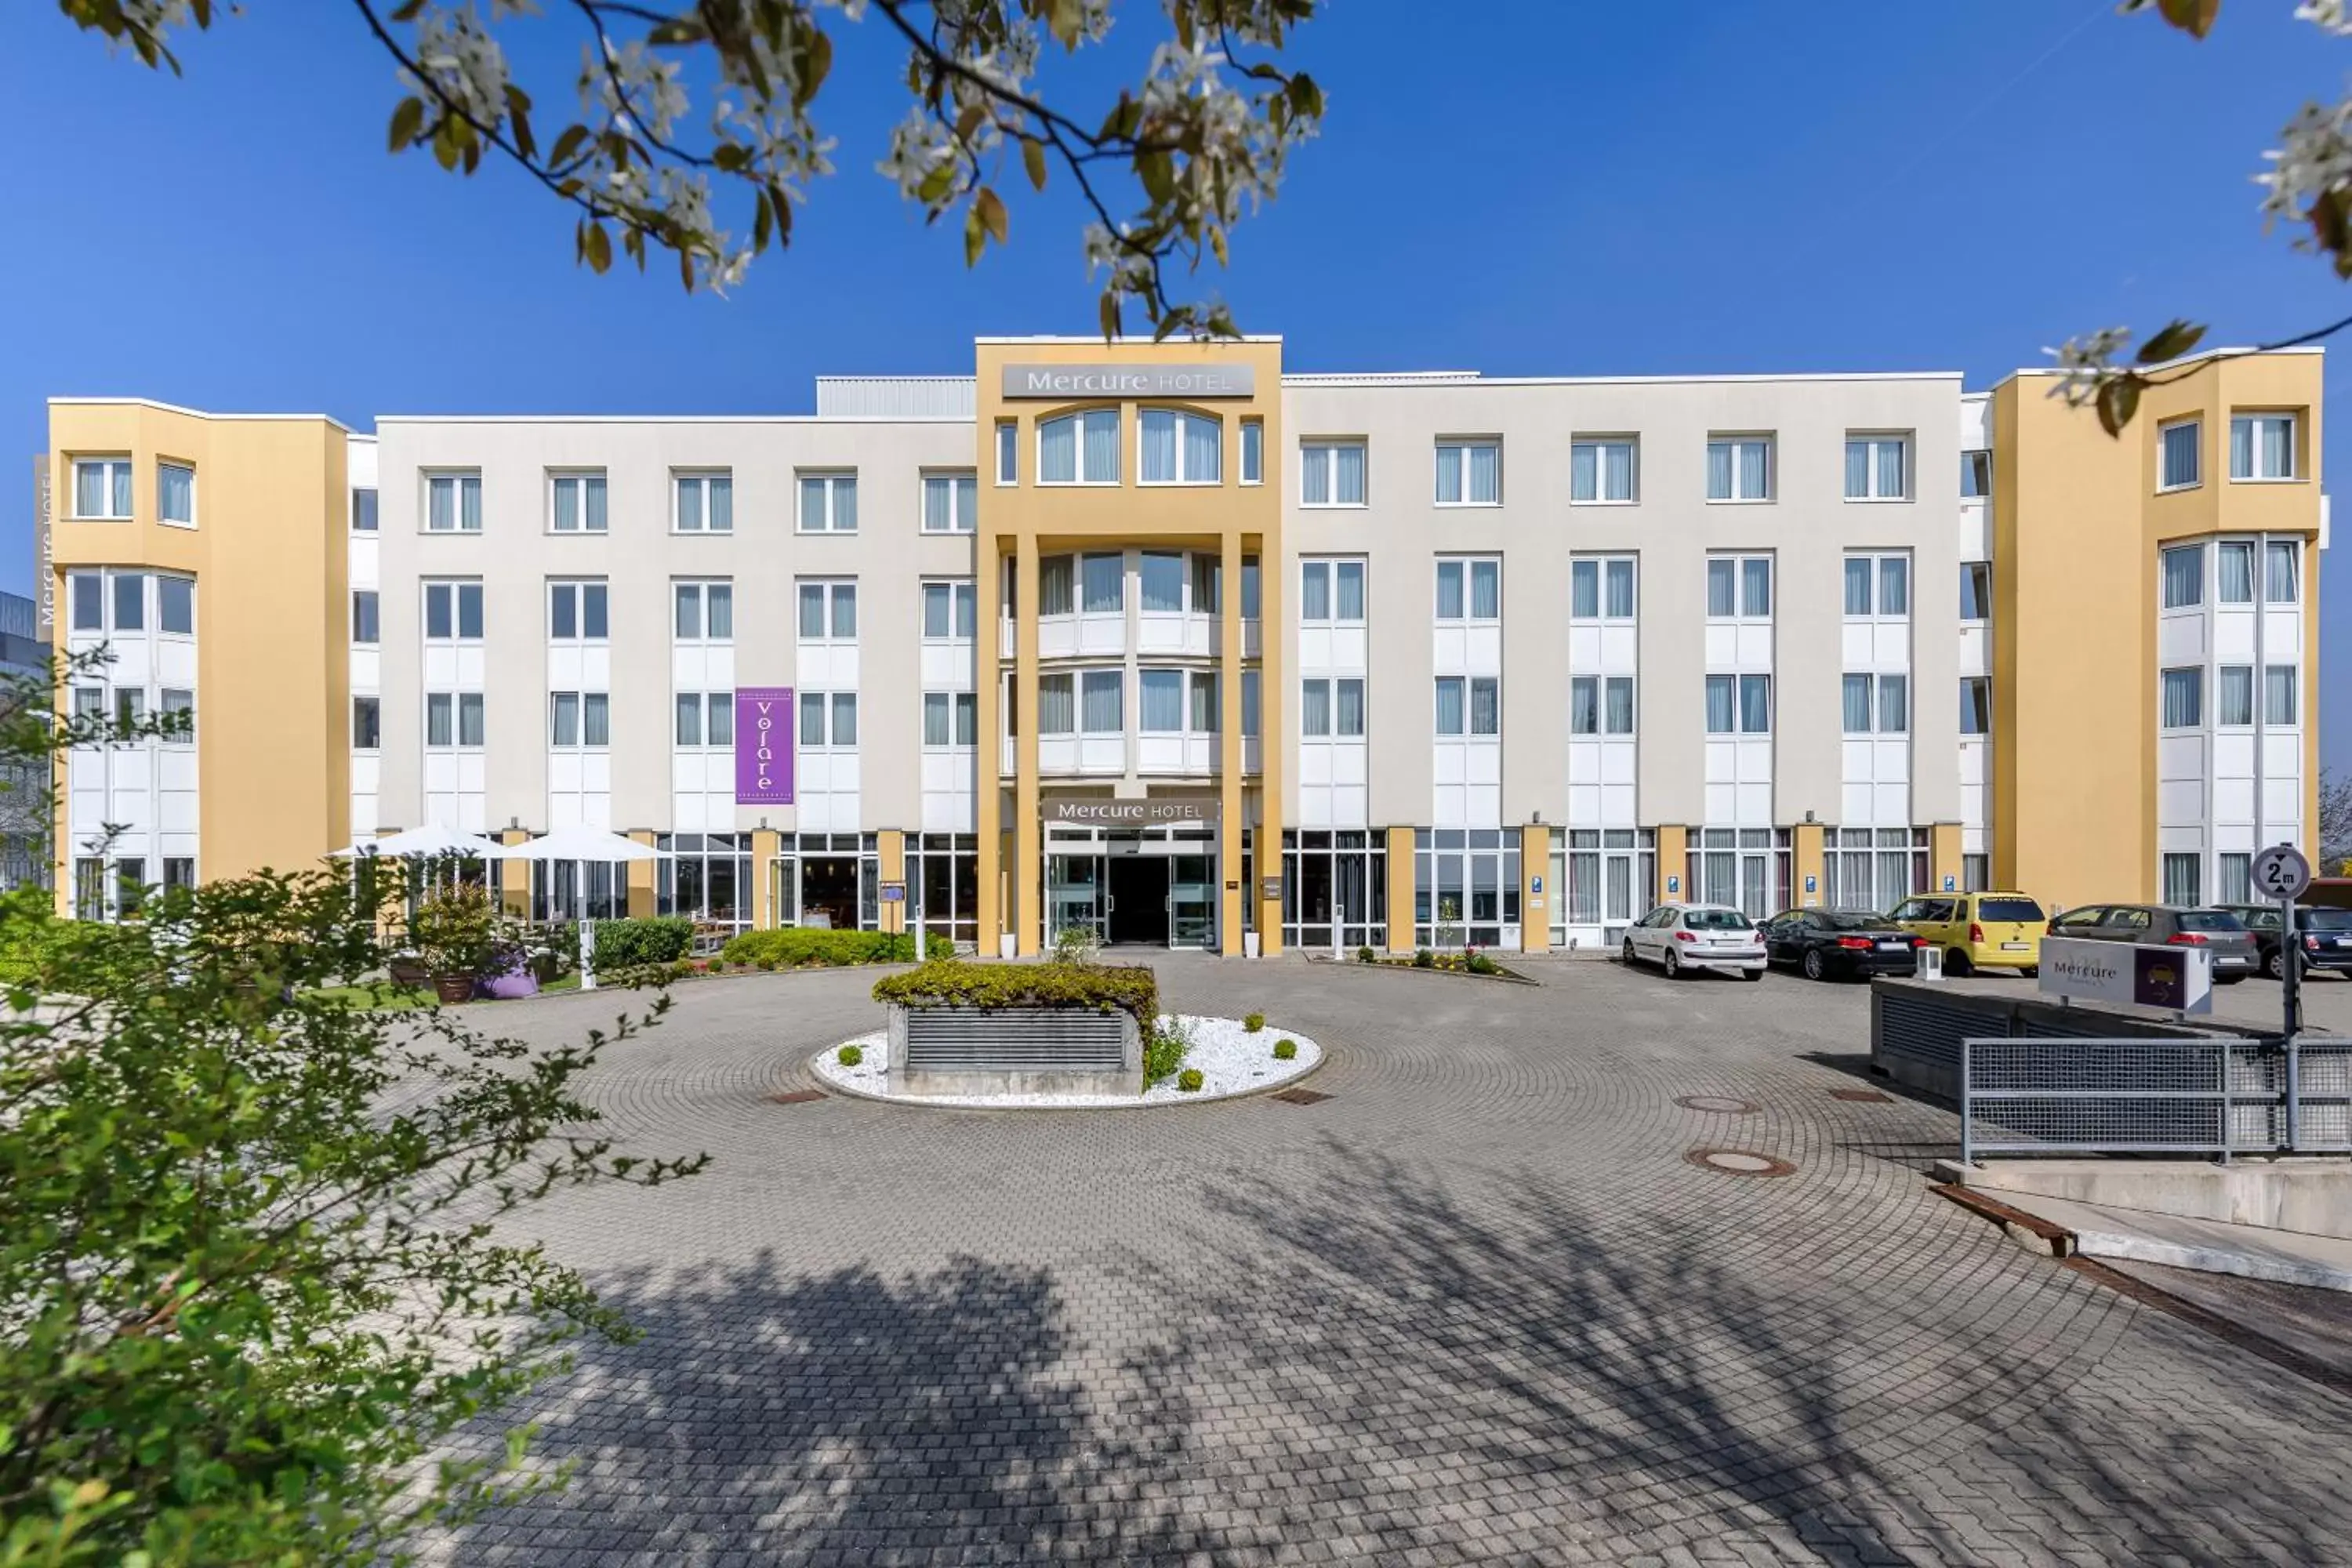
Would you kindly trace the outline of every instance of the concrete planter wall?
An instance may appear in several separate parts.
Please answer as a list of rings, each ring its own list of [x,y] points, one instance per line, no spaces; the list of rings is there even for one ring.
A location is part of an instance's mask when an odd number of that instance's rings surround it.
[[[1142,1092],[1142,1041],[1137,1020],[1124,1010],[1087,1008],[932,1006],[911,1007],[893,1003],[887,1006],[888,1055],[887,1081],[892,1093],[961,1095]]]

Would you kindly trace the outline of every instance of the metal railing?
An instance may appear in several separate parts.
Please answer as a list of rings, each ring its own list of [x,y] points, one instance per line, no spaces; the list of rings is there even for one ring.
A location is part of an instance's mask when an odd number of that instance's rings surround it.
[[[2305,1036],[2288,1042],[2255,1037],[1972,1037],[1961,1041],[1962,1158],[1971,1163],[1981,1154],[2154,1153],[2219,1156],[2293,1152],[2352,1152],[2352,1039]]]

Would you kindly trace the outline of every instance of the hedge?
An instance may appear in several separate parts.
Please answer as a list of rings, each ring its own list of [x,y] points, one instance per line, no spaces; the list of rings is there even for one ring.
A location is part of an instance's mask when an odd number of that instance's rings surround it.
[[[877,963],[912,963],[917,959],[915,934],[809,928],[784,928],[745,932],[730,940],[719,955],[729,964],[769,963],[776,967],[808,965],[852,965]],[[952,941],[934,933],[926,940],[927,955],[935,959],[952,958],[954,951]]]
[[[647,964],[674,963],[686,958],[691,951],[695,926],[690,919],[677,916],[598,921],[594,931],[594,963],[598,971],[616,971]]]
[[[876,1000],[914,1006],[962,1005],[986,1007],[1023,1006],[1118,1009],[1131,1014],[1147,1036],[1156,1027],[1159,1011],[1155,974],[1149,967],[1000,963],[947,960],[929,962],[915,969],[877,980],[872,993]]]

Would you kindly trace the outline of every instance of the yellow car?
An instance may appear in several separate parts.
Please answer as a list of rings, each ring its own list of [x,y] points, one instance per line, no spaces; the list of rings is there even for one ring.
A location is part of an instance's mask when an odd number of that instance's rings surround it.
[[[2032,897],[2015,892],[1978,891],[1966,893],[1927,894],[1907,899],[1892,912],[1895,922],[1921,939],[1922,945],[1943,949],[1945,973],[1961,977],[1979,970],[2006,970],[2032,974],[2037,972],[2041,942],[2047,926],[2047,914]]]

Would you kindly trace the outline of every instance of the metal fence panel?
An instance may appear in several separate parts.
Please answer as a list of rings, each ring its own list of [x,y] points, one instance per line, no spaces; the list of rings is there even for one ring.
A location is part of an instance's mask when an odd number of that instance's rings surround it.
[[[1978,1154],[2135,1152],[2195,1154],[2352,1152],[2352,1039],[2301,1038],[2290,1049],[2276,1040],[2240,1037],[2074,1037],[2039,1036],[1968,1039],[1962,1044],[1962,1157],[1972,1162]]]

